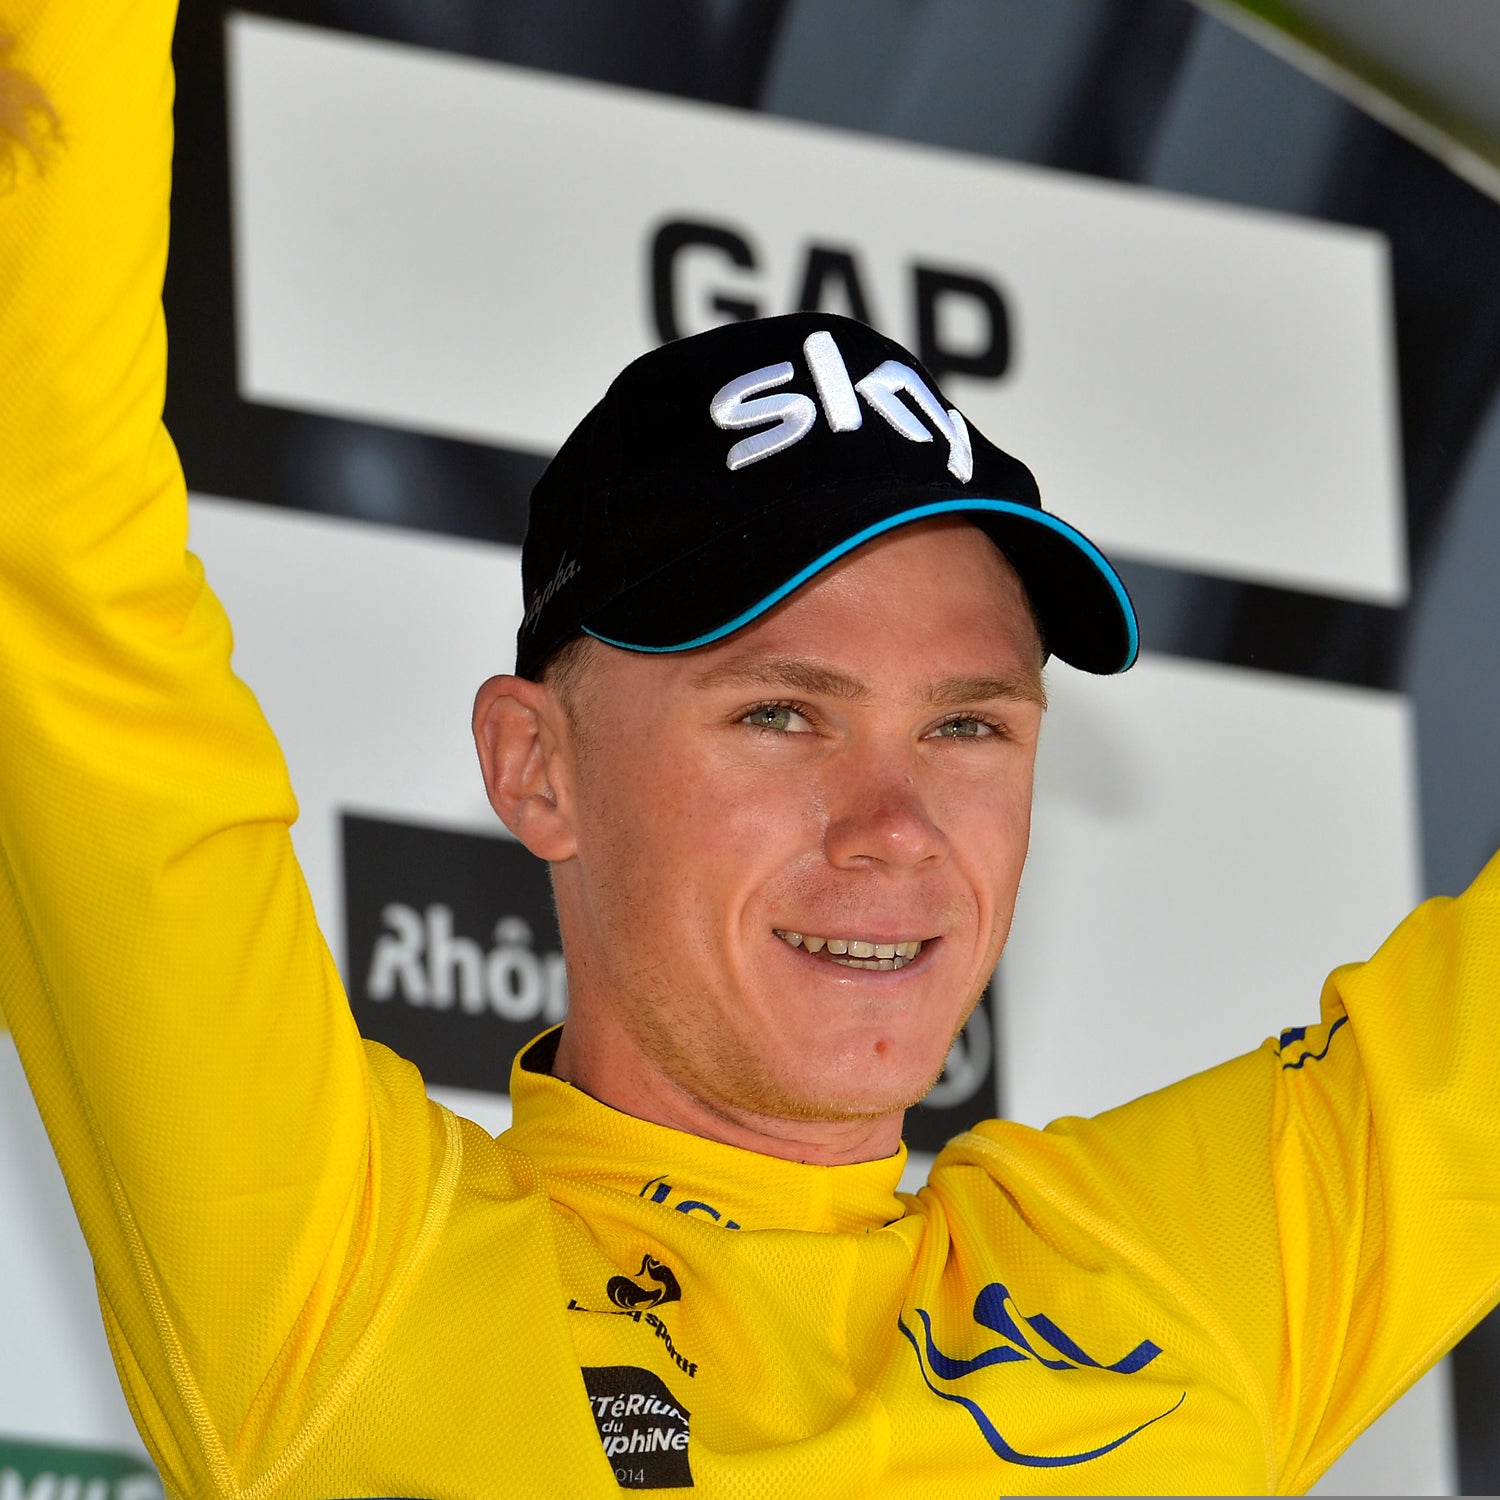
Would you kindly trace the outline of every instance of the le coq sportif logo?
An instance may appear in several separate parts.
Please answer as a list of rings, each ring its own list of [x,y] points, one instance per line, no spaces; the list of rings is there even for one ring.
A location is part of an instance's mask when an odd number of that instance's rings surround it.
[[[615,1306],[626,1309],[655,1307],[668,1302],[680,1301],[682,1294],[679,1281],[671,1269],[653,1256],[646,1254],[634,1278],[618,1275],[611,1277],[607,1283],[606,1292],[609,1299]]]

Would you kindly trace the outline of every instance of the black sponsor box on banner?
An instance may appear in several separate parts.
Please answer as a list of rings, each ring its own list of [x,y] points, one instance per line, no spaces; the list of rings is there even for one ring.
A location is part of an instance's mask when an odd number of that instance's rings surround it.
[[[547,866],[514,840],[345,813],[341,817],[345,897],[347,985],[361,1034],[390,1047],[416,1064],[429,1083],[507,1094],[511,1060],[530,1039],[565,1016],[568,993]]]
[[[345,813],[341,816],[349,999],[362,1033],[409,1058],[435,1084],[505,1094],[513,1057],[531,1038],[566,1015],[567,988],[550,882],[545,864],[511,839]],[[926,1101],[908,1114],[904,1136],[912,1149],[935,1152],[951,1136],[998,1111],[994,1005],[989,989],[950,1054],[948,1065]]]

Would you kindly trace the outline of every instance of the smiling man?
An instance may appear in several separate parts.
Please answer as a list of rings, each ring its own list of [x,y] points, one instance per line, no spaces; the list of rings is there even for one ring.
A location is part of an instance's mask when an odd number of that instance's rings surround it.
[[[1041,508],[1030,473],[969,429],[903,349],[863,325],[824,316],[796,315],[717,330],[646,355],[620,377],[538,484],[523,568],[533,591],[518,655],[525,677],[496,677],[480,691],[474,725],[491,801],[513,832],[552,866],[570,982],[570,1016],[551,1071],[625,1112],[774,1155],[827,1164],[894,1155],[904,1111],[930,1088],[1003,948],[1027,847],[1033,770],[1043,706],[1041,634],[1029,598],[1053,600],[1050,627],[1090,663],[1129,664],[1135,628],[1125,591],[1096,548]]]
[[[1007,931],[1027,846],[1032,774],[1043,703],[1037,635],[1016,576],[981,532],[955,521],[936,521],[868,543],[734,640],[664,660],[593,647],[572,715],[512,678],[491,683],[480,699],[481,746],[495,807],[533,851],[554,862],[560,922],[575,984],[553,1072],[628,1113],[780,1156],[823,1162],[861,1160],[898,1151],[903,1110],[924,1096],[993,970]],[[544,732],[555,747],[552,770],[531,759],[529,739]],[[567,756],[575,723],[592,741],[583,757]]]
[[[1128,668],[1137,644],[1131,605],[1107,561],[1041,504],[1031,474],[972,429],[907,353],[865,326],[815,314],[727,327],[656,350],[625,370],[560,452],[535,491],[516,670],[480,688],[473,731],[495,811],[553,870],[573,1004],[566,1026],[535,1041],[513,1069],[514,1128],[497,1139],[429,1102],[414,1068],[357,1034],[290,847],[294,805],[276,742],[231,667],[229,624],[185,547],[185,482],[160,420],[166,355],[159,301],[169,192],[171,6],[146,0],[18,0],[16,56],[58,111],[66,147],[0,202],[0,454],[0,993],[92,1252],[112,1350],[137,1423],[172,1495],[246,1500],[611,1495],[622,1489],[691,1489],[709,1498],[1300,1490],[1500,1297],[1500,864],[1461,898],[1421,907],[1374,957],[1329,979],[1318,1022],[1105,1116],[1035,1130],[992,1120],[952,1142],[919,1195],[899,1195],[901,1113],[929,1086],[1003,948],[1026,852],[1045,656],[1100,674]]]

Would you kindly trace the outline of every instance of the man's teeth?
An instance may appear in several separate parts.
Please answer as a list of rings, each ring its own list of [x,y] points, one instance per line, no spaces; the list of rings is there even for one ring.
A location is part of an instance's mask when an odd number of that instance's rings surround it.
[[[863,940],[806,935],[795,931],[776,929],[774,934],[793,947],[804,947],[809,953],[816,954],[826,949],[830,958],[844,966],[880,970],[895,970],[903,967],[919,954],[924,943],[920,940],[879,944]]]

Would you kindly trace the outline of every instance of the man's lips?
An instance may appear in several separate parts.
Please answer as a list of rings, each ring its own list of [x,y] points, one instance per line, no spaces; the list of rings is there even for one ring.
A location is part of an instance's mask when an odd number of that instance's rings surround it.
[[[872,937],[802,933],[791,929],[773,929],[775,936],[787,945],[847,968],[892,971],[901,969],[918,957],[926,944],[935,940],[930,938],[879,939]]]

